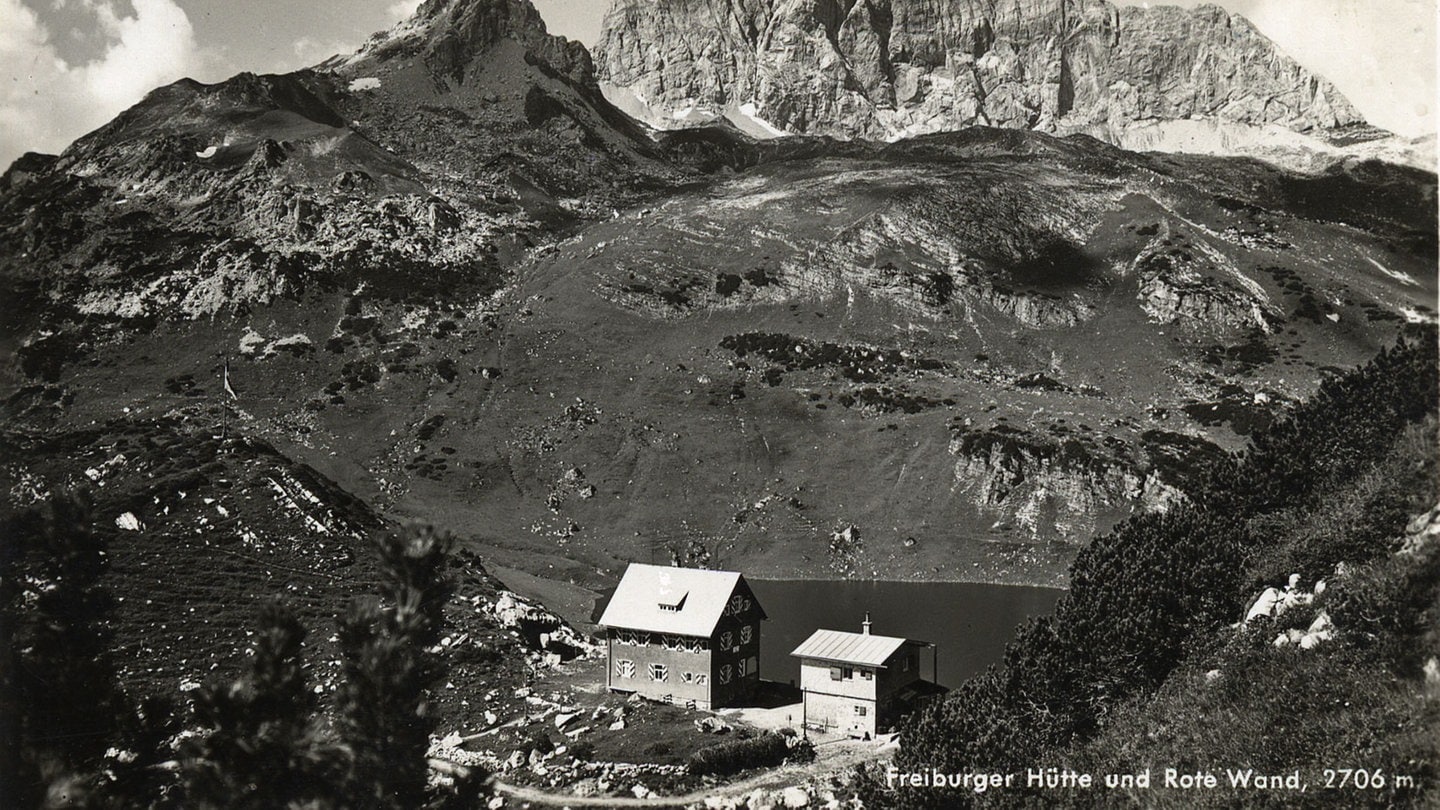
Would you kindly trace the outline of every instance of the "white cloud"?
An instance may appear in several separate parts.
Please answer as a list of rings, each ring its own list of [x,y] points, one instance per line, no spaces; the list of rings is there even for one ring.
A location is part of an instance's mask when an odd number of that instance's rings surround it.
[[[7,21],[0,28],[0,167],[6,167],[24,151],[58,152],[83,133],[93,130],[133,104],[153,88],[203,71],[214,58],[197,45],[191,23],[183,10],[170,0],[131,0],[135,16],[119,16],[111,2],[86,3],[97,14],[97,23],[108,44],[98,57],[82,65],[70,65],[61,58],[43,21],[19,0],[0,0],[0,19]]]
[[[354,50],[355,45],[335,40],[321,40],[308,36],[304,36],[291,43],[296,62],[292,66],[287,59],[285,64],[277,69],[283,72],[317,64],[337,54],[343,54]]]
[[[421,4],[422,0],[397,0],[387,7],[387,13],[397,22],[408,18],[413,15]]]

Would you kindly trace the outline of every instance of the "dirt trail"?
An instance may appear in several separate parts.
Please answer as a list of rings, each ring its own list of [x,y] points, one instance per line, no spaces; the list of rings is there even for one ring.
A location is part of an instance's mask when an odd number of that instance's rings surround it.
[[[526,786],[514,785],[498,780],[493,783],[496,792],[510,799],[546,806],[579,808],[594,807],[645,807],[654,808],[681,807],[702,803],[713,797],[739,797],[756,790],[773,790],[795,785],[828,773],[848,770],[858,764],[883,758],[887,754],[874,743],[845,740],[819,744],[816,761],[808,763],[789,765],[712,789],[696,791],[676,796],[653,796],[644,798],[605,796],[581,797],[571,793],[550,793]]]

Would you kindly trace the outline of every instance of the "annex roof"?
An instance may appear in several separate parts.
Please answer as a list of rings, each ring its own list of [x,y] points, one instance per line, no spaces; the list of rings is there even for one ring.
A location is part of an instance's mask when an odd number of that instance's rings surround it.
[[[748,588],[739,588],[744,579],[740,573],[630,563],[600,619],[599,624],[607,627],[702,637],[712,636],[732,596],[754,599]]]
[[[816,659],[830,662],[882,667],[891,655],[908,641],[903,638],[819,629],[791,652],[792,656],[807,659]]]

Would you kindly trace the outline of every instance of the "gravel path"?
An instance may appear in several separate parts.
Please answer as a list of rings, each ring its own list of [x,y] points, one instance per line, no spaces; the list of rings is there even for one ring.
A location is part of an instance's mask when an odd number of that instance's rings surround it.
[[[531,787],[510,784],[497,779],[494,784],[496,792],[508,798],[537,805],[574,808],[597,807],[682,807],[703,803],[711,797],[739,797],[756,790],[775,790],[796,785],[828,773],[847,770],[860,763],[881,759],[888,753],[875,743],[850,740],[839,740],[818,745],[816,761],[808,763],[788,765],[713,789],[701,790],[676,796],[652,796],[644,798],[607,796],[581,797],[571,793],[550,793]]]

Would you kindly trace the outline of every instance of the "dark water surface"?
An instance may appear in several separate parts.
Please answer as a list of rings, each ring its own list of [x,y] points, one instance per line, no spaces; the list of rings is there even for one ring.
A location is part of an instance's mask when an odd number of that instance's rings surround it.
[[[1004,647],[1025,620],[1050,613],[1063,590],[1031,587],[939,582],[797,581],[747,579],[770,619],[763,625],[761,641],[761,673],[763,678],[783,682],[799,679],[799,663],[788,654],[817,628],[859,632],[866,611],[870,613],[873,633],[929,641],[937,644],[939,682],[952,688],[1002,659]],[[932,676],[929,652],[922,656],[922,671],[927,679]]]

